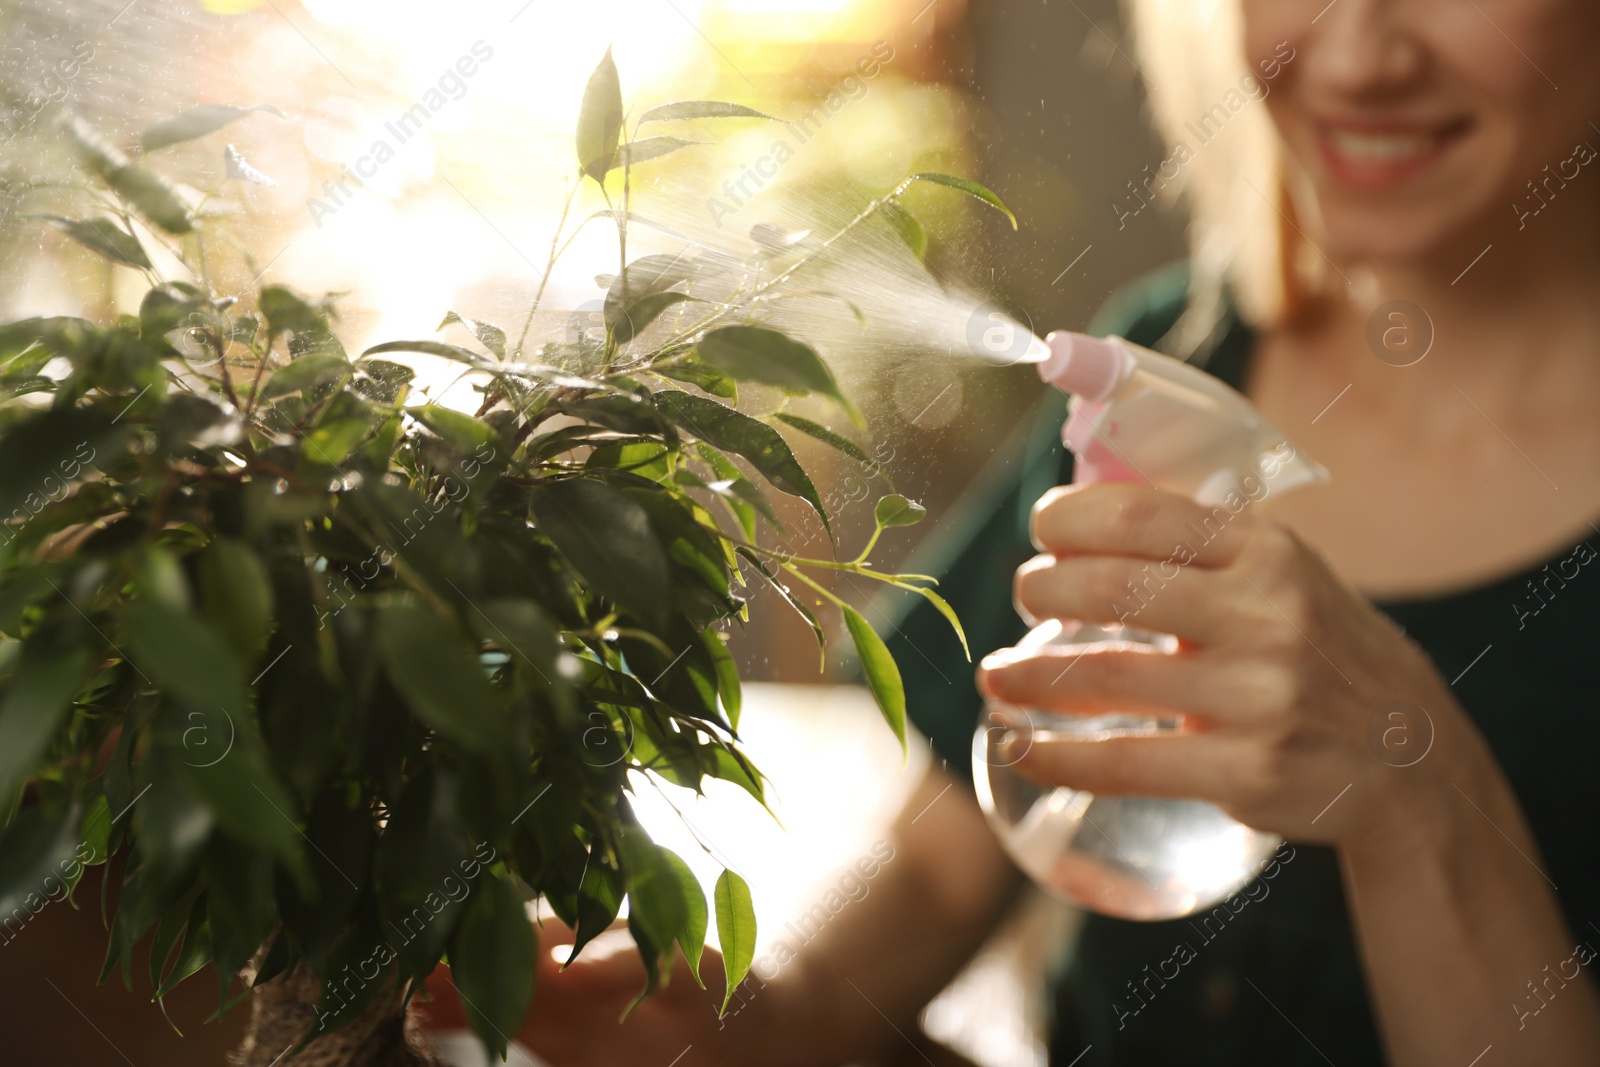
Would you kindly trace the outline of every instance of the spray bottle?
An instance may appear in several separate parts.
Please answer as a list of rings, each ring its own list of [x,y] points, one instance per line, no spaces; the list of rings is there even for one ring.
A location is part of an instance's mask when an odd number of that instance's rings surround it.
[[[1236,391],[1198,368],[1119,339],[1055,332],[1038,347],[1043,380],[1072,395],[1062,440],[1075,455],[1074,482],[1133,481],[1184,494],[1213,509],[1201,527],[1173,531],[1175,558],[1151,569],[1157,580],[1131,592],[1122,623],[1045,620],[1016,646],[1024,652],[1048,645],[1110,644],[1170,654],[1177,650],[1177,638],[1138,629],[1129,622],[1166,581],[1182,580],[1180,542],[1195,550],[1247,507],[1272,493],[1328,480],[1327,470],[1299,452]],[[983,722],[973,740],[974,779],[980,803],[1013,860],[1042,886],[1084,907],[1115,917],[1150,920],[1181,917],[1210,906],[1240,889],[1265,866],[1281,839],[1241,825],[1209,802],[1140,797],[1098,798],[1082,791],[1037,786],[1016,774],[1000,746],[1009,731]],[[1179,720],[1116,713],[1085,716],[996,704],[1030,738],[1090,739],[1117,735],[1154,735],[1179,730]]]

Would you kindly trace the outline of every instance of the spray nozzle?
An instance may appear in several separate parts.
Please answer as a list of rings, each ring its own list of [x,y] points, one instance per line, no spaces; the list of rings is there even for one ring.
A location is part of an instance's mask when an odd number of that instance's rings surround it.
[[[1122,382],[1131,368],[1130,361],[1114,341],[1067,331],[1053,331],[1043,343],[1049,353],[1038,366],[1041,379],[1061,390],[1096,403],[1108,398]]]

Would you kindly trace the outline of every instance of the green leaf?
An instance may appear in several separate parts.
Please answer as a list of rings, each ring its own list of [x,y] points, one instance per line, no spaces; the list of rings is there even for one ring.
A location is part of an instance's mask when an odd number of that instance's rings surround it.
[[[624,344],[632,340],[665,311],[677,303],[699,299],[688,294],[676,291],[667,291],[647,295],[618,309],[615,315],[607,317],[607,323],[616,344]]]
[[[607,290],[603,307],[609,319],[624,302],[630,302],[644,296],[666,291],[682,283],[715,277],[727,273],[731,261],[723,257],[693,256],[687,250],[672,254],[654,254],[643,256],[628,264],[626,270],[606,280]]]
[[[200,315],[202,309],[210,310],[209,303],[195,287],[182,282],[168,282],[151,288],[141,300],[139,314],[140,335],[147,339],[159,338],[181,325],[202,325],[208,328],[213,327],[214,314]]]
[[[172,187],[160,176],[141,167],[129,166],[104,174],[104,179],[146,218],[161,228],[171,233],[180,235],[193,231],[194,223],[188,208]]]
[[[725,869],[716,882],[714,893],[717,928],[725,975],[726,991],[718,1016],[725,1013],[735,991],[747,975],[753,959],[757,933],[757,925],[750,889],[742,876]]]
[[[386,926],[403,934],[396,945],[404,971],[416,976],[427,974],[446,947],[450,934],[464,910],[464,897],[452,894],[447,880],[458,883],[471,873],[481,879],[489,873],[481,869],[494,861],[493,847],[483,843],[473,850],[463,825],[462,790],[456,778],[431,766],[407,783],[379,840],[376,865],[379,909]],[[358,916],[372,909],[357,907]]]
[[[5,688],[4,698],[0,702],[0,806],[8,805],[20,787],[33,773],[67,716],[88,669],[88,650],[82,647],[46,652],[30,644],[24,646],[16,671]]]
[[[137,237],[121,228],[112,220],[103,216],[82,220],[53,215],[36,215],[28,217],[49,222],[74,240],[94,251],[111,262],[148,270],[153,269],[152,264]]]
[[[875,507],[875,518],[877,526],[881,529],[914,525],[920,522],[926,515],[926,510],[922,505],[899,494],[895,493],[881,497]]]
[[[155,996],[158,1000],[166,996],[179,984],[212,962],[212,948],[209,927],[206,920],[206,900],[200,899],[195,902],[188,917],[185,936],[182,947],[165,978],[156,990]]]
[[[493,1063],[506,1058],[508,1036],[519,1032],[527,1012],[533,990],[537,944],[533,926],[527,916],[521,894],[508,882],[486,874],[470,898],[449,946],[450,973],[473,1027]]]
[[[399,402],[407,387],[415,377],[415,370],[402,364],[379,359],[363,359],[357,366],[358,377],[355,386],[363,395],[381,404],[393,405]]]
[[[971,180],[934,172],[922,172],[911,175],[910,181],[925,181],[959,190],[982,201],[1002,213],[1011,223],[1014,230],[1018,228],[1017,219],[996,194],[981,184]]]
[[[631,826],[623,829],[619,842],[625,875],[630,913],[649,936],[650,943],[664,955],[678,938],[686,920],[682,894],[677,882],[675,870],[664,860],[661,849],[641,827]]]
[[[880,208],[883,215],[918,259],[925,259],[928,247],[928,239],[925,229],[917,218],[901,204],[896,201],[887,201]]]
[[[652,630],[664,629],[672,595],[667,555],[653,531],[647,510],[621,490],[585,477],[540,485],[530,491],[529,500],[539,531],[551,540],[577,572],[596,591],[643,621]]]
[[[193,140],[213,132],[245,116],[258,111],[268,112],[283,120],[285,116],[277,107],[264,104],[248,107],[218,104],[209,104],[191,108],[176,116],[158,121],[147,127],[140,135],[141,148],[147,153],[170,145]]]
[[[496,598],[474,601],[470,613],[472,623],[483,640],[493,642],[547,686],[552,684],[551,679],[559,676],[557,665],[562,650],[557,625],[542,606],[530,599]]]
[[[21,811],[4,830],[0,840],[0,912],[9,924],[19,915],[27,916],[41,908],[27,906],[27,900],[61,899],[53,896],[55,889],[46,883],[52,879],[71,887],[62,875],[72,865],[79,842],[79,820],[83,810],[76,803],[49,810],[41,805],[33,805]]]
[[[198,574],[202,612],[242,661],[251,664],[261,652],[272,620],[272,598],[269,578],[265,567],[257,555],[243,542],[224,537],[219,537],[198,554]]]
[[[818,644],[819,651],[822,655],[821,669],[826,669],[825,651],[826,647],[826,633],[814,613],[801,602],[791,589],[773,573],[769,571],[757,556],[741,546],[735,550],[756,568],[759,572],[790,606],[811,626]]]
[[[576,134],[577,159],[581,172],[603,185],[606,173],[614,165],[623,121],[623,110],[617,69],[609,48],[591,75],[582,100]]]
[[[156,173],[133,164],[119,151],[103,140],[95,131],[80,120],[74,119],[67,127],[68,136],[74,141],[80,157],[104,182],[154,224],[174,234],[189,233],[194,227],[194,221],[187,206],[170,185]]]
[[[788,300],[806,298],[824,298],[842,303],[849,308],[858,324],[864,327],[867,325],[867,316],[859,305],[836,291],[822,288],[786,289],[768,294],[771,300]]]
[[[717,539],[700,525],[700,516],[710,522],[709,514],[699,510],[688,498],[670,493],[647,489],[628,487],[621,491],[643,508],[649,516],[657,540],[667,551],[669,558],[691,570],[714,592],[721,596],[729,594],[729,584],[724,555]]]
[[[157,424],[161,452],[166,453],[175,448],[192,443],[210,444],[231,443],[242,437],[242,423],[221,406],[196,394],[179,393],[168,397],[161,409]]]
[[[703,100],[692,100],[667,103],[650,108],[640,116],[639,125],[654,121],[730,117],[747,117],[775,121],[774,117],[737,103]]]
[[[0,373],[8,379],[15,374],[30,375],[57,353],[57,346],[52,340],[68,330],[88,331],[93,325],[84,319],[70,316],[51,316],[24,319],[0,325]],[[19,371],[14,368],[17,363],[24,363],[27,367]],[[31,358],[25,360],[20,358],[25,351]]]
[[[964,652],[970,663],[971,655],[964,629],[952,607],[941,595],[926,587],[897,581],[892,584],[900,588],[906,589],[922,596],[949,622],[962,644]]]
[[[718,694],[731,727],[737,731],[740,718],[742,703],[741,685],[737,666],[720,634],[715,629],[707,629],[701,635],[715,667]]]
[[[152,989],[159,990],[162,983],[161,979],[173,950],[178,944],[184,933],[196,900],[204,887],[197,883],[179,898],[169,905],[159,921],[150,947],[149,960],[150,981]]]
[[[389,675],[407,706],[426,724],[471,751],[482,753],[494,751],[506,739],[498,712],[499,699],[480,664],[473,641],[441,617],[421,607],[396,604],[379,608],[377,622],[377,645]]]
[[[135,667],[161,689],[190,709],[208,715],[220,710],[237,721],[247,712],[246,689],[240,660],[220,635],[208,622],[155,593],[143,584],[124,609],[123,626],[125,646]]]
[[[703,892],[686,863],[673,852],[654,843],[642,828],[625,827],[619,840],[625,870],[630,913],[648,935],[648,941],[664,955],[675,942],[681,947],[699,984],[698,964],[703,948],[707,924],[707,910]]]
[[[87,408],[51,408],[9,426],[0,435],[0,516],[9,516],[19,508],[32,504],[29,511],[39,511],[51,495],[58,493],[64,484],[76,481],[93,466],[107,467],[120,458],[122,445],[127,435],[127,426],[119,426],[99,410]]]
[[[584,864],[575,902],[576,911],[574,941],[562,969],[576,960],[583,947],[610,927],[617,917],[626,889],[623,873],[603,861],[597,854],[590,854]]]
[[[655,136],[637,139],[621,145],[611,169],[615,169],[624,166],[634,166],[642,162],[658,158],[670,154],[683,148],[706,143],[672,136]]]
[[[340,380],[352,372],[353,367],[344,357],[325,352],[312,352],[290,361],[287,365],[273,371],[261,388],[261,398],[271,399],[312,389]]]
[[[587,396],[572,400],[552,399],[549,406],[563,413],[603,427],[644,438],[661,438],[676,441],[676,428],[656,407],[647,396],[619,392],[610,394]]]
[[[359,414],[324,419],[304,438],[305,456],[313,462],[336,467],[341,465],[355,446],[364,438],[373,424],[368,414]]]
[[[861,615],[848,605],[841,604],[840,609],[844,616],[849,633],[856,647],[862,668],[873,696],[884,717],[905,751],[906,741],[906,707],[904,689],[898,668],[886,645]]]
[[[428,428],[460,451],[470,453],[486,445],[498,445],[498,435],[494,428],[484,422],[465,413],[436,404],[421,406],[406,411]]]
[[[781,530],[781,525],[765,496],[730,460],[705,442],[696,442],[696,450],[715,473],[719,481],[706,486],[713,492],[717,492],[745,535],[746,540],[752,543],[756,540],[755,512],[759,511],[775,529]]]
[[[763,788],[764,776],[742,754],[736,755],[733,750],[720,744],[702,747],[701,752],[710,754],[713,766],[705,772],[711,776],[734,784],[743,789],[770,812]]]
[[[204,860],[205,875],[211,887],[207,895],[208,920],[214,961],[219,977],[235,975],[267,941],[280,918],[275,900],[270,856],[225,838],[210,841]],[[269,964],[264,964],[257,978],[264,981],[270,974]],[[277,946],[285,946],[285,939],[280,939]]]
[[[780,421],[791,426],[812,437],[829,445],[870,469],[876,469],[877,464],[864,450],[851,440],[811,420],[787,413],[780,412],[775,417]]]
[[[84,864],[92,866],[106,862],[109,856],[110,834],[110,808],[105,793],[101,792],[93,795],[85,815],[81,829],[83,851],[87,854]]]
[[[635,944],[639,958],[646,974],[645,985],[638,995],[623,1010],[618,1020],[620,1026],[646,998],[657,989],[661,981],[661,963],[665,954],[662,948],[657,946],[650,933],[637,913],[631,911],[628,920],[628,930]],[[669,941],[665,947],[669,951],[672,945]]]
[[[453,311],[449,311],[437,329],[441,330],[455,322],[464,326],[475,336],[477,340],[498,357],[504,360],[506,353],[506,336],[503,330],[489,323],[464,317]]]
[[[294,1063],[300,1050],[324,1033],[342,1028],[358,1018],[378,995],[387,991],[395,968],[391,939],[394,935],[379,922],[376,912],[371,909],[363,909],[358,914],[358,921],[350,926],[328,954],[322,965],[323,972],[328,975],[359,976],[360,980],[353,983],[348,976],[341,981],[328,981],[323,986],[320,998],[314,1009],[317,1025],[308,1027],[295,1048],[285,1050],[288,1054],[285,1063]],[[277,944],[285,944],[281,934]],[[424,930],[433,930],[433,924],[429,924]]]
[[[781,387],[788,390],[814,391],[833,398],[860,424],[861,418],[840,389],[831,372],[814,349],[775,330],[753,326],[728,326],[711,331],[699,340],[696,350],[700,359],[739,380],[751,380]]]
[[[651,372],[663,377],[695,385],[712,395],[737,402],[737,385],[733,379],[705,363],[690,358],[667,365],[659,365],[651,368]]]
[[[320,333],[328,331],[329,327],[325,311],[284,286],[273,285],[262,288],[258,300],[259,308],[271,332]]]
[[[387,342],[368,348],[362,352],[362,358],[388,352],[413,352],[432,355],[475,366],[492,364],[481,354],[463,347],[435,341],[419,340],[415,341],[397,341]]]
[[[302,888],[314,884],[304,853],[304,840],[295,821],[296,802],[268,759],[265,747],[250,717],[239,713],[197,719],[198,712],[192,712],[179,723],[190,723],[177,743],[165,740],[161,746],[168,754],[165,770],[151,773],[151,782],[161,781],[135,810],[141,818],[140,845],[154,824],[183,827],[197,811],[205,813],[234,837],[273,853]],[[219,756],[211,755],[212,737],[224,744],[228,739],[231,730],[232,746]],[[168,819],[149,817],[158,810],[157,792],[162,803],[171,803]],[[206,746],[195,745],[190,733],[200,726],[205,727]],[[169,780],[181,786],[168,798],[162,786]],[[209,829],[209,820],[194,832]]]
[[[817,490],[781,435],[771,427],[713,400],[674,390],[662,390],[653,395],[655,402],[660,409],[699,439],[719,449],[744,457],[773,485],[781,491],[805,500],[818,514],[831,538],[831,525]]]
[[[672,851],[662,848],[659,852],[661,859],[672,872],[682,901],[683,921],[677,936],[677,940],[697,984],[703,989],[705,985],[699,974],[708,925],[708,911],[704,893],[698,881],[684,860]]]
[[[376,838],[371,811],[364,806],[352,806],[348,792],[336,786],[320,793],[312,803],[303,829],[310,848],[309,859],[315,881],[314,893],[303,894],[284,878],[275,879],[275,895],[285,928],[295,940],[296,947],[314,960],[319,960],[346,924],[370,880]]]

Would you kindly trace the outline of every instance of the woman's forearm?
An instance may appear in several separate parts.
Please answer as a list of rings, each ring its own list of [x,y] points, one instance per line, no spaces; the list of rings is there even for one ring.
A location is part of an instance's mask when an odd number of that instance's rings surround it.
[[[749,1007],[732,1006],[726,1029],[750,1035],[756,1063],[814,1065],[863,1061],[915,1038],[918,1013],[975,951],[1003,913],[1021,879],[1000,849],[968,789],[935,768],[918,785],[885,840],[894,856],[871,881],[867,895],[848,904],[781,966],[754,967],[752,973],[765,984],[749,984]]]
[[[1600,1063],[1600,1004],[1592,968],[1600,933],[1568,930],[1546,871],[1508,783],[1477,743],[1477,751],[1451,774],[1441,769],[1396,768],[1395,775],[1415,774],[1415,783],[1402,786],[1381,824],[1342,849],[1344,875],[1373,1001],[1393,1067],[1416,1067],[1518,1064],[1584,1067]]]

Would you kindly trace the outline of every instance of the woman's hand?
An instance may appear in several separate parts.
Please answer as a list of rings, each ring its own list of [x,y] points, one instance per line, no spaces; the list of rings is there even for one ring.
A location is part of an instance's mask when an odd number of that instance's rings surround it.
[[[1175,655],[1111,648],[1050,647],[1025,655],[1008,649],[986,657],[978,676],[981,690],[1004,703],[1086,715],[1113,710],[1183,718],[1183,730],[1169,735],[1084,740],[1015,737],[1016,769],[1028,778],[1102,794],[1183,797],[1211,801],[1245,824],[1296,840],[1341,843],[1362,835],[1397,805],[1437,807],[1451,780],[1466,780],[1491,757],[1425,655],[1285,527],[1241,509],[1207,508],[1174,494],[1125,483],[1061,487],[1046,494],[1033,509],[1033,539],[1043,553],[1017,570],[1014,595],[1025,616],[1122,623],[1180,638]]]
[[[674,952],[671,976],[665,988],[641,1002],[623,1023],[618,1019],[645,986],[645,972],[624,922],[591,941],[572,965],[562,970],[572,942],[572,932],[556,920],[546,920],[539,929],[538,963],[531,1011],[514,1039],[554,1067],[597,1067],[620,1063],[676,1063],[678,1067],[708,1067],[741,1062],[741,1050],[734,1050],[731,1012],[726,1026],[716,1013],[721,1000],[722,966],[716,948],[705,947],[699,971],[708,988],[697,986],[682,955]],[[447,968],[439,967],[427,982],[433,1002],[428,1009],[430,1026],[442,1029],[470,1028]]]

